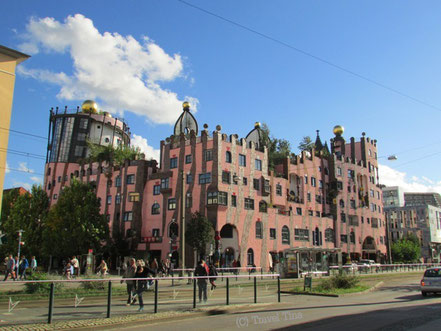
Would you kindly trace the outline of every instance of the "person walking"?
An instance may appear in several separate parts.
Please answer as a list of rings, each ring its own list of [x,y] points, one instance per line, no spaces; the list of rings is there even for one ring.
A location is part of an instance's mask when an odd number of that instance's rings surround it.
[[[201,302],[203,297],[204,302],[208,301],[207,300],[207,279],[208,273],[205,262],[202,258],[198,263],[197,267],[195,269],[195,273],[194,273],[197,278],[197,282],[199,294],[199,302]]]
[[[77,256],[73,256],[71,262],[72,266],[74,270],[74,276],[79,276],[79,262],[77,258],[75,257]]]
[[[25,256],[23,254],[21,261],[20,260],[19,271],[19,275],[20,275],[19,279],[22,280],[24,278],[26,281],[26,272],[29,267],[29,263]]]
[[[36,256],[32,256],[31,262],[30,265],[31,271],[30,269],[31,273],[31,274],[35,272],[36,272],[37,268],[37,261],[35,257]]]
[[[14,260],[12,255],[9,255],[9,256],[6,263],[6,269],[4,281],[6,281],[9,275],[11,275],[11,277],[14,281],[15,279],[15,275],[14,277],[15,269],[15,260]]]
[[[137,301],[136,300],[136,295],[137,297],[136,290],[135,282],[136,281],[128,279],[130,280],[125,280],[126,284],[128,296],[127,303],[126,305],[129,306]],[[135,278],[136,270],[137,272],[136,260],[132,257],[129,261],[128,266],[123,275],[123,278]],[[124,280],[121,280],[121,284],[124,281]]]
[[[140,278],[137,282],[137,293],[139,305],[139,307],[138,311],[141,312],[145,309],[144,308],[142,293],[148,288],[147,285],[147,280],[144,278],[148,278],[151,275],[155,275],[154,271],[146,266],[144,261],[142,260],[138,260],[137,263],[137,268],[135,276],[136,278]]]
[[[102,259],[100,265],[99,264],[97,275],[98,273],[102,276],[104,276],[108,273],[108,269],[107,264],[104,259]]]

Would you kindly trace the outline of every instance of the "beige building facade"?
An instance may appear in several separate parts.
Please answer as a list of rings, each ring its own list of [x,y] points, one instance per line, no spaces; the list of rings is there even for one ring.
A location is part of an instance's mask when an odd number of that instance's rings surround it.
[[[15,72],[17,64],[18,64],[29,58],[29,56],[12,49],[0,45],[0,214],[1,210],[2,196],[6,166],[6,161],[8,145],[9,133],[15,80]]]

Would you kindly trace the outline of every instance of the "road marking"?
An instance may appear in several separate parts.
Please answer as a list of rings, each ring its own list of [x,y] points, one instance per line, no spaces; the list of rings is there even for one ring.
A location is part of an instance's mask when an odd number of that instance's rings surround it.
[[[238,285],[238,294],[240,295],[242,293],[243,289],[243,287],[242,289],[240,285]]]
[[[269,289],[269,285],[265,285],[265,290],[267,293]]]
[[[76,309],[79,305],[84,299],[84,296],[83,298],[79,298],[77,294],[76,293],[75,300],[75,307]]]
[[[179,293],[179,291],[176,291],[174,288],[173,293],[173,300],[175,300]]]
[[[14,303],[13,302],[11,296],[9,299],[9,307],[8,312],[10,313],[18,304],[19,303],[21,302],[19,301],[18,301]]]

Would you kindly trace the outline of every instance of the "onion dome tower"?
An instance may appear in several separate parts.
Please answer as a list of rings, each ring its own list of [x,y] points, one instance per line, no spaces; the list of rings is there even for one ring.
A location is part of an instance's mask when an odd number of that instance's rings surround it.
[[[81,108],[83,113],[89,113],[94,114],[98,113],[98,106],[96,102],[92,100],[85,100],[82,104]]]
[[[196,120],[192,114],[190,112],[190,105],[188,102],[184,102],[183,105],[183,112],[179,117],[175,124],[174,129],[174,135],[178,137],[181,133],[188,134],[193,130],[197,135],[198,131],[198,125]]]
[[[266,144],[264,138],[264,133],[262,129],[261,130],[261,126],[260,122],[256,122],[253,130],[250,131],[246,137],[247,144],[250,145],[250,142],[254,142],[255,146],[260,150],[264,149],[263,148]]]
[[[338,156],[345,155],[345,140],[342,135],[344,132],[344,127],[340,125],[336,125],[333,129],[333,133],[335,134],[335,138],[331,139],[331,146],[332,152],[338,155]]]

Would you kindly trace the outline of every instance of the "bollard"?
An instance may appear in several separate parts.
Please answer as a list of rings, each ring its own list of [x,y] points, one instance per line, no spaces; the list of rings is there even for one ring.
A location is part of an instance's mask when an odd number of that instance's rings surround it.
[[[196,307],[196,279],[193,279],[193,309],[197,308]]]
[[[154,313],[157,313],[158,309],[158,279],[155,279],[155,286],[154,303]]]
[[[171,273],[172,281],[172,286],[174,286],[174,273],[172,269],[170,272]]]
[[[238,281],[238,277],[237,277],[240,271],[240,269],[236,269],[236,281]]]
[[[110,318],[111,314],[111,303],[112,289],[112,285],[111,281],[109,281],[108,286],[108,292],[107,309],[107,318]]]
[[[257,279],[258,278],[254,277],[254,303],[257,303]]]
[[[278,300],[279,304],[281,302],[281,298],[280,285],[280,276],[277,277],[278,294]]]
[[[261,266],[261,280],[263,280],[263,269]]]
[[[221,280],[223,283],[224,277],[223,279],[224,273],[222,268],[221,272],[222,276]]]
[[[226,305],[229,305],[229,277],[227,277],[226,280]]]
[[[54,291],[55,287],[53,281],[50,286],[49,306],[48,317],[48,324],[51,324],[52,322],[53,313],[54,297]]]
[[[248,269],[249,275],[249,281],[250,279],[251,273],[251,269]]]

